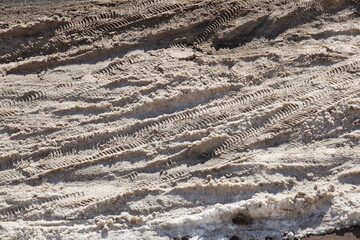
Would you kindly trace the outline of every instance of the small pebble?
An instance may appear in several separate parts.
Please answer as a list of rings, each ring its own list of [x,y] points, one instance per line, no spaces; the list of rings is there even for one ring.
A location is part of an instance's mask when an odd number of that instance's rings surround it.
[[[287,232],[286,239],[289,240],[294,240],[295,238],[295,236],[293,232],[289,232],[288,234]]]
[[[106,225],[102,228],[102,232],[108,232],[109,231],[109,227]]]
[[[97,226],[101,228],[104,227],[105,223],[105,221],[101,219],[101,221],[100,219],[97,223]]]

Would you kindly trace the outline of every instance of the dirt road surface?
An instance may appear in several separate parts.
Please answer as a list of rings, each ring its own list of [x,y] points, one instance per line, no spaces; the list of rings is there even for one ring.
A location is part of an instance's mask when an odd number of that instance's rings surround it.
[[[0,1],[0,239],[233,239],[298,239],[310,235],[328,233],[360,224],[360,2],[353,0],[142,0],[40,1]]]

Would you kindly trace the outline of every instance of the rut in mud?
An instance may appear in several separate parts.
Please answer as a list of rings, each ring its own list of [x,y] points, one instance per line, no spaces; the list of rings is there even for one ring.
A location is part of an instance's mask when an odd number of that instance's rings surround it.
[[[311,233],[320,233],[360,223],[360,146],[360,26],[359,1],[341,0],[302,1],[288,0],[225,1],[197,0],[119,0],[115,1],[32,1],[7,4],[0,1],[3,14],[0,18],[0,174],[0,239],[54,239],[118,237],[129,239],[170,239],[196,236],[200,239],[227,239],[235,235],[245,239],[280,239],[284,232],[291,231],[301,236]]]

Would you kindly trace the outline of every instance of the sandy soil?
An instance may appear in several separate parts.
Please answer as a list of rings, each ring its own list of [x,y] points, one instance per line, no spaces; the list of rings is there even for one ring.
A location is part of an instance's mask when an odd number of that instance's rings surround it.
[[[225,239],[297,239],[314,234],[323,234],[360,224],[360,2],[355,0],[260,0],[256,1],[166,0],[96,0],[92,1],[0,1],[0,195],[0,239]]]

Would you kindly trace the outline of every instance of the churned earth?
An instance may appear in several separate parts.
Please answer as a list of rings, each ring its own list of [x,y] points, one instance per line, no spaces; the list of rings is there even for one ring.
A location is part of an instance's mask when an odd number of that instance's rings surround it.
[[[0,8],[0,239],[225,239],[259,240],[280,239],[359,239],[360,208],[360,0],[178,0],[2,1]]]

